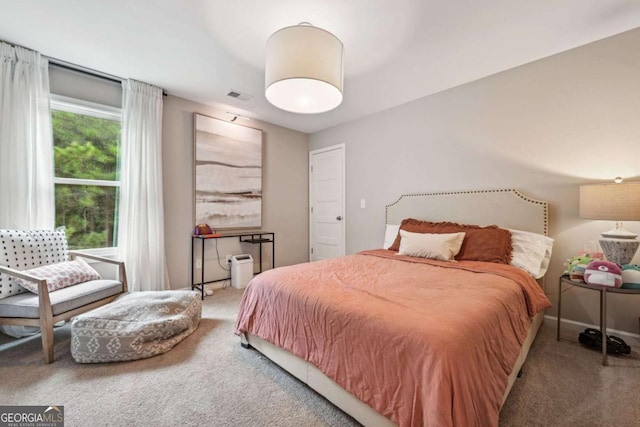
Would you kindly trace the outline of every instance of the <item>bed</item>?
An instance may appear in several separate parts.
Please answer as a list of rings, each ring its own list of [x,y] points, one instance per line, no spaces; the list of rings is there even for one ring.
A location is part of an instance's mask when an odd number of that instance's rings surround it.
[[[366,426],[409,425],[497,425],[500,410],[523,364],[543,318],[543,312],[550,304],[543,291],[543,280],[537,281],[523,269],[509,265],[464,259],[456,262],[402,255],[387,249],[377,249],[333,259],[270,270],[254,278],[243,296],[236,327],[244,346],[253,347]],[[404,195],[386,207],[387,226],[401,224],[407,218],[483,226],[496,224],[503,228],[544,235],[548,233],[548,204],[510,189]]]

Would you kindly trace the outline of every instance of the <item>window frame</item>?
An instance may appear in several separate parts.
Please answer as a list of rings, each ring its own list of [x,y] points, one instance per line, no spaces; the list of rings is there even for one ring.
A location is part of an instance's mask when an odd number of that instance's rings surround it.
[[[75,98],[52,94],[50,96],[50,110],[53,115],[53,110],[83,115],[104,119],[117,121],[122,123],[122,109],[117,107],[95,103]],[[56,177],[54,168],[53,185],[59,184],[74,185],[85,185],[121,188],[121,180],[118,172],[118,180],[111,181],[107,180],[100,180]],[[101,248],[87,248],[81,250],[87,253],[107,257],[116,257],[118,253],[118,247],[105,247]],[[117,209],[114,213],[115,223],[117,226]],[[119,159],[122,152],[118,151]]]

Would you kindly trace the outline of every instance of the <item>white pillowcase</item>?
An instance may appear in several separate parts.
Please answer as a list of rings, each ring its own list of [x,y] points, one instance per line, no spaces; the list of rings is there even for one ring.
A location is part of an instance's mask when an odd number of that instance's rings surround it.
[[[399,224],[387,224],[385,230],[385,234],[383,246],[384,249],[388,249],[394,242],[396,237],[397,237],[400,226]]]
[[[554,240],[546,236],[535,233],[519,230],[510,229],[512,245],[512,258],[510,264],[523,269],[531,274],[534,278],[538,279],[544,276],[548,268]]]
[[[414,233],[403,230],[399,231],[401,238],[398,255],[405,255],[446,261],[453,260],[455,256],[460,250],[465,236],[465,232],[455,233],[432,234],[430,233]]]

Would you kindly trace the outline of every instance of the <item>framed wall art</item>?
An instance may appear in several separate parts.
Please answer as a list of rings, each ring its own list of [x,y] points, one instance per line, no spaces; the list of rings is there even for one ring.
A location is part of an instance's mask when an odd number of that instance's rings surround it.
[[[262,131],[194,113],[194,224],[208,224],[213,230],[228,229],[261,228],[262,194]]]

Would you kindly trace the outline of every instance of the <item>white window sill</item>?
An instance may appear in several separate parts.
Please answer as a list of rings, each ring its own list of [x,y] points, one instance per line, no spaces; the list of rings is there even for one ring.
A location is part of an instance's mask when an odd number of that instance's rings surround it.
[[[118,247],[110,247],[108,248],[99,248],[79,249],[74,251],[80,252],[84,252],[88,254],[105,257],[114,259],[117,258],[118,252]],[[99,261],[87,259],[84,260],[90,264],[93,263],[98,263]]]

